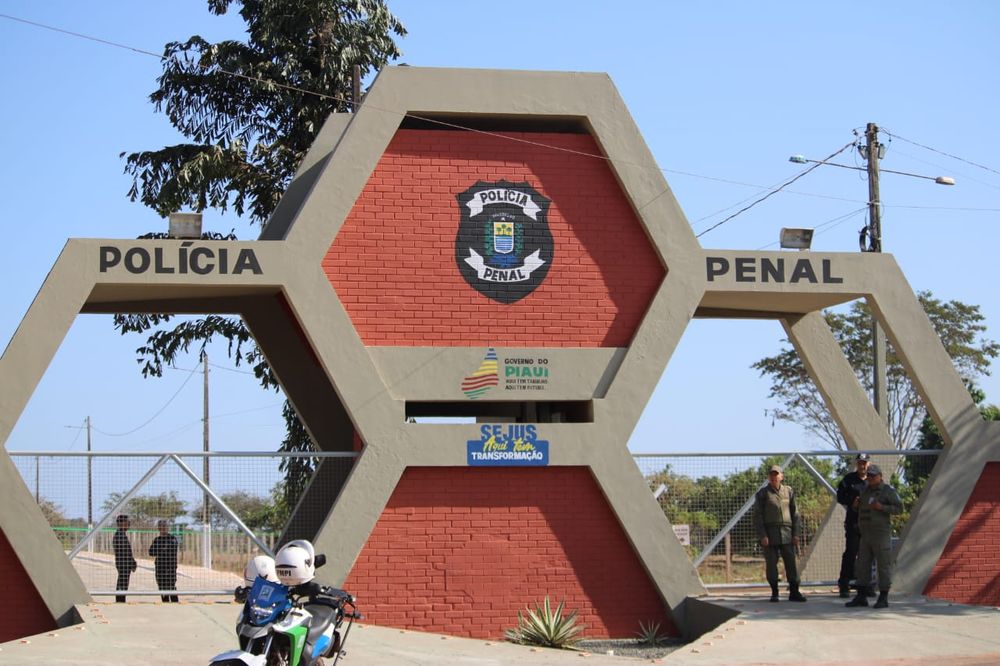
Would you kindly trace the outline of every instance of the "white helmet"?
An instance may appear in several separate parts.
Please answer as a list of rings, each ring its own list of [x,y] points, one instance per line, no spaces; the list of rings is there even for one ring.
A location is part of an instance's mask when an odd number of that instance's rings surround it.
[[[278,578],[282,584],[290,587],[310,582],[315,577],[315,554],[313,545],[308,540],[294,540],[283,546],[276,555],[275,562],[275,568]]]
[[[257,577],[262,577],[269,581],[276,583],[280,582],[275,571],[275,560],[267,555],[258,555],[248,561],[244,571],[244,581],[247,587],[251,587],[254,583]]]

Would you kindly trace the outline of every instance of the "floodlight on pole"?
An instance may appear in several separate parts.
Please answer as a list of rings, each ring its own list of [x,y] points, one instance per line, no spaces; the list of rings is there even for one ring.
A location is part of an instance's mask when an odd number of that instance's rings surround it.
[[[780,247],[787,249],[807,250],[811,247],[811,243],[814,232],[813,228],[782,228],[779,237]]]

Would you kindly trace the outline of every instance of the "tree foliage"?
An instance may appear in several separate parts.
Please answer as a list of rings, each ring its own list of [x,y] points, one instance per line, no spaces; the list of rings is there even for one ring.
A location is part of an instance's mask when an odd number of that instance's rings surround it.
[[[695,554],[706,546],[733,517],[738,509],[767,482],[767,471],[771,465],[782,463],[779,456],[765,458],[759,465],[721,475],[704,475],[696,479],[674,472],[668,464],[662,471],[647,477],[650,488],[655,490],[662,484],[667,486],[659,502],[672,525],[690,525],[692,547]],[[805,544],[809,541],[822,522],[831,500],[830,494],[811,473],[800,464],[785,466],[785,482],[795,490],[797,508],[803,525]],[[734,552],[746,555],[756,552],[758,541],[753,527],[751,509],[730,530],[731,546]],[[830,483],[834,482],[835,474],[833,460],[809,457],[810,464]]]
[[[149,96],[154,105],[189,142],[126,155],[126,172],[134,178],[129,196],[164,215],[182,209],[229,208],[259,224],[265,223],[330,112],[349,110],[354,67],[359,66],[363,77],[401,55],[392,36],[405,36],[405,29],[381,0],[208,0],[209,11],[220,16],[237,4],[247,27],[247,42],[229,40],[213,44],[198,35],[165,45],[159,88]]]
[[[751,367],[772,381],[769,396],[779,404],[773,411],[774,418],[799,424],[808,432],[835,448],[845,450],[847,446],[837,426],[795,350],[787,346],[776,355],[762,359]],[[960,376],[970,385],[980,376],[988,375],[991,362],[1000,352],[1000,345],[985,337],[986,326],[979,307],[954,300],[946,302],[936,298],[928,291],[918,292],[918,298]],[[892,345],[888,342],[886,362],[889,432],[898,450],[910,448],[917,437],[921,422],[926,411],[918,392],[908,377]],[[865,390],[871,393],[872,386],[871,314],[865,301],[855,301],[846,313],[824,312],[826,321]]]
[[[240,490],[221,494],[220,498],[251,531],[258,532],[281,532],[287,517],[279,509],[280,502],[276,492],[270,497],[256,495]],[[236,526],[235,522],[214,503],[209,502],[209,521],[214,529],[232,529]],[[187,514],[197,523],[203,519],[203,504],[199,504]]]
[[[129,500],[124,507],[118,510],[118,515],[125,514],[129,516],[132,526],[136,528],[153,528],[160,519],[171,521],[186,514],[185,502],[179,498],[176,490],[153,495],[136,495]],[[103,503],[102,508],[104,512],[111,511],[121,500],[126,493],[114,492],[109,494]]]
[[[164,216],[177,210],[231,209],[254,224],[265,224],[330,112],[349,110],[355,65],[364,77],[401,55],[393,38],[407,33],[382,0],[208,0],[209,11],[220,16],[236,5],[247,27],[247,40],[210,43],[199,35],[165,45],[159,87],[149,96],[157,111],[163,112],[187,142],[145,151],[121,154],[133,183],[127,195]],[[123,334],[154,331],[136,352],[144,376],[161,376],[163,364],[171,364],[192,347],[200,352],[215,335],[227,339],[235,364],[248,363],[264,388],[277,388],[276,378],[240,319],[208,316],[164,330],[168,315],[116,315],[115,326]],[[287,401],[284,412],[288,432],[280,450],[309,451],[313,444]],[[299,492],[313,471],[312,459],[304,458],[282,465],[288,476],[286,492]]]

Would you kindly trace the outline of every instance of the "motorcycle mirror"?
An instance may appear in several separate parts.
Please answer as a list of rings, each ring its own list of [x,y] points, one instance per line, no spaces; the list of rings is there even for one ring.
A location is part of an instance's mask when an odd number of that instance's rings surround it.
[[[314,563],[315,568],[319,568],[325,565],[326,561],[326,557],[325,554],[319,554],[315,556]]]

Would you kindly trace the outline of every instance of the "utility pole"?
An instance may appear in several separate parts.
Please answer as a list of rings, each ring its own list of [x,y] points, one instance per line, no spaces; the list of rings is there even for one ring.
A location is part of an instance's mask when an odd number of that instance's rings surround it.
[[[866,152],[869,194],[869,224],[868,228],[869,244],[869,252],[882,253],[881,210],[879,179],[879,162],[882,152],[882,147],[878,141],[878,126],[874,123],[868,123],[866,127]],[[884,426],[888,429],[888,410],[886,356],[886,341],[885,334],[872,308],[873,382],[873,404]]]
[[[89,530],[93,528],[93,521],[92,464],[93,460],[92,455],[91,419],[88,415],[86,418],[87,444],[87,485],[88,507],[87,521]]]
[[[88,534],[93,530],[93,515],[92,468],[93,458],[92,454],[91,419],[89,415],[86,418],[87,444],[87,484],[88,512],[87,516]],[[88,552],[93,552],[93,538],[88,543]]]
[[[209,428],[209,371],[207,351],[203,349],[202,353],[203,371],[203,450],[205,454],[203,461],[203,478],[205,485],[210,487],[210,469],[208,453],[210,449]],[[211,568],[210,498],[208,492],[205,492],[203,498],[203,566],[207,568]]]

